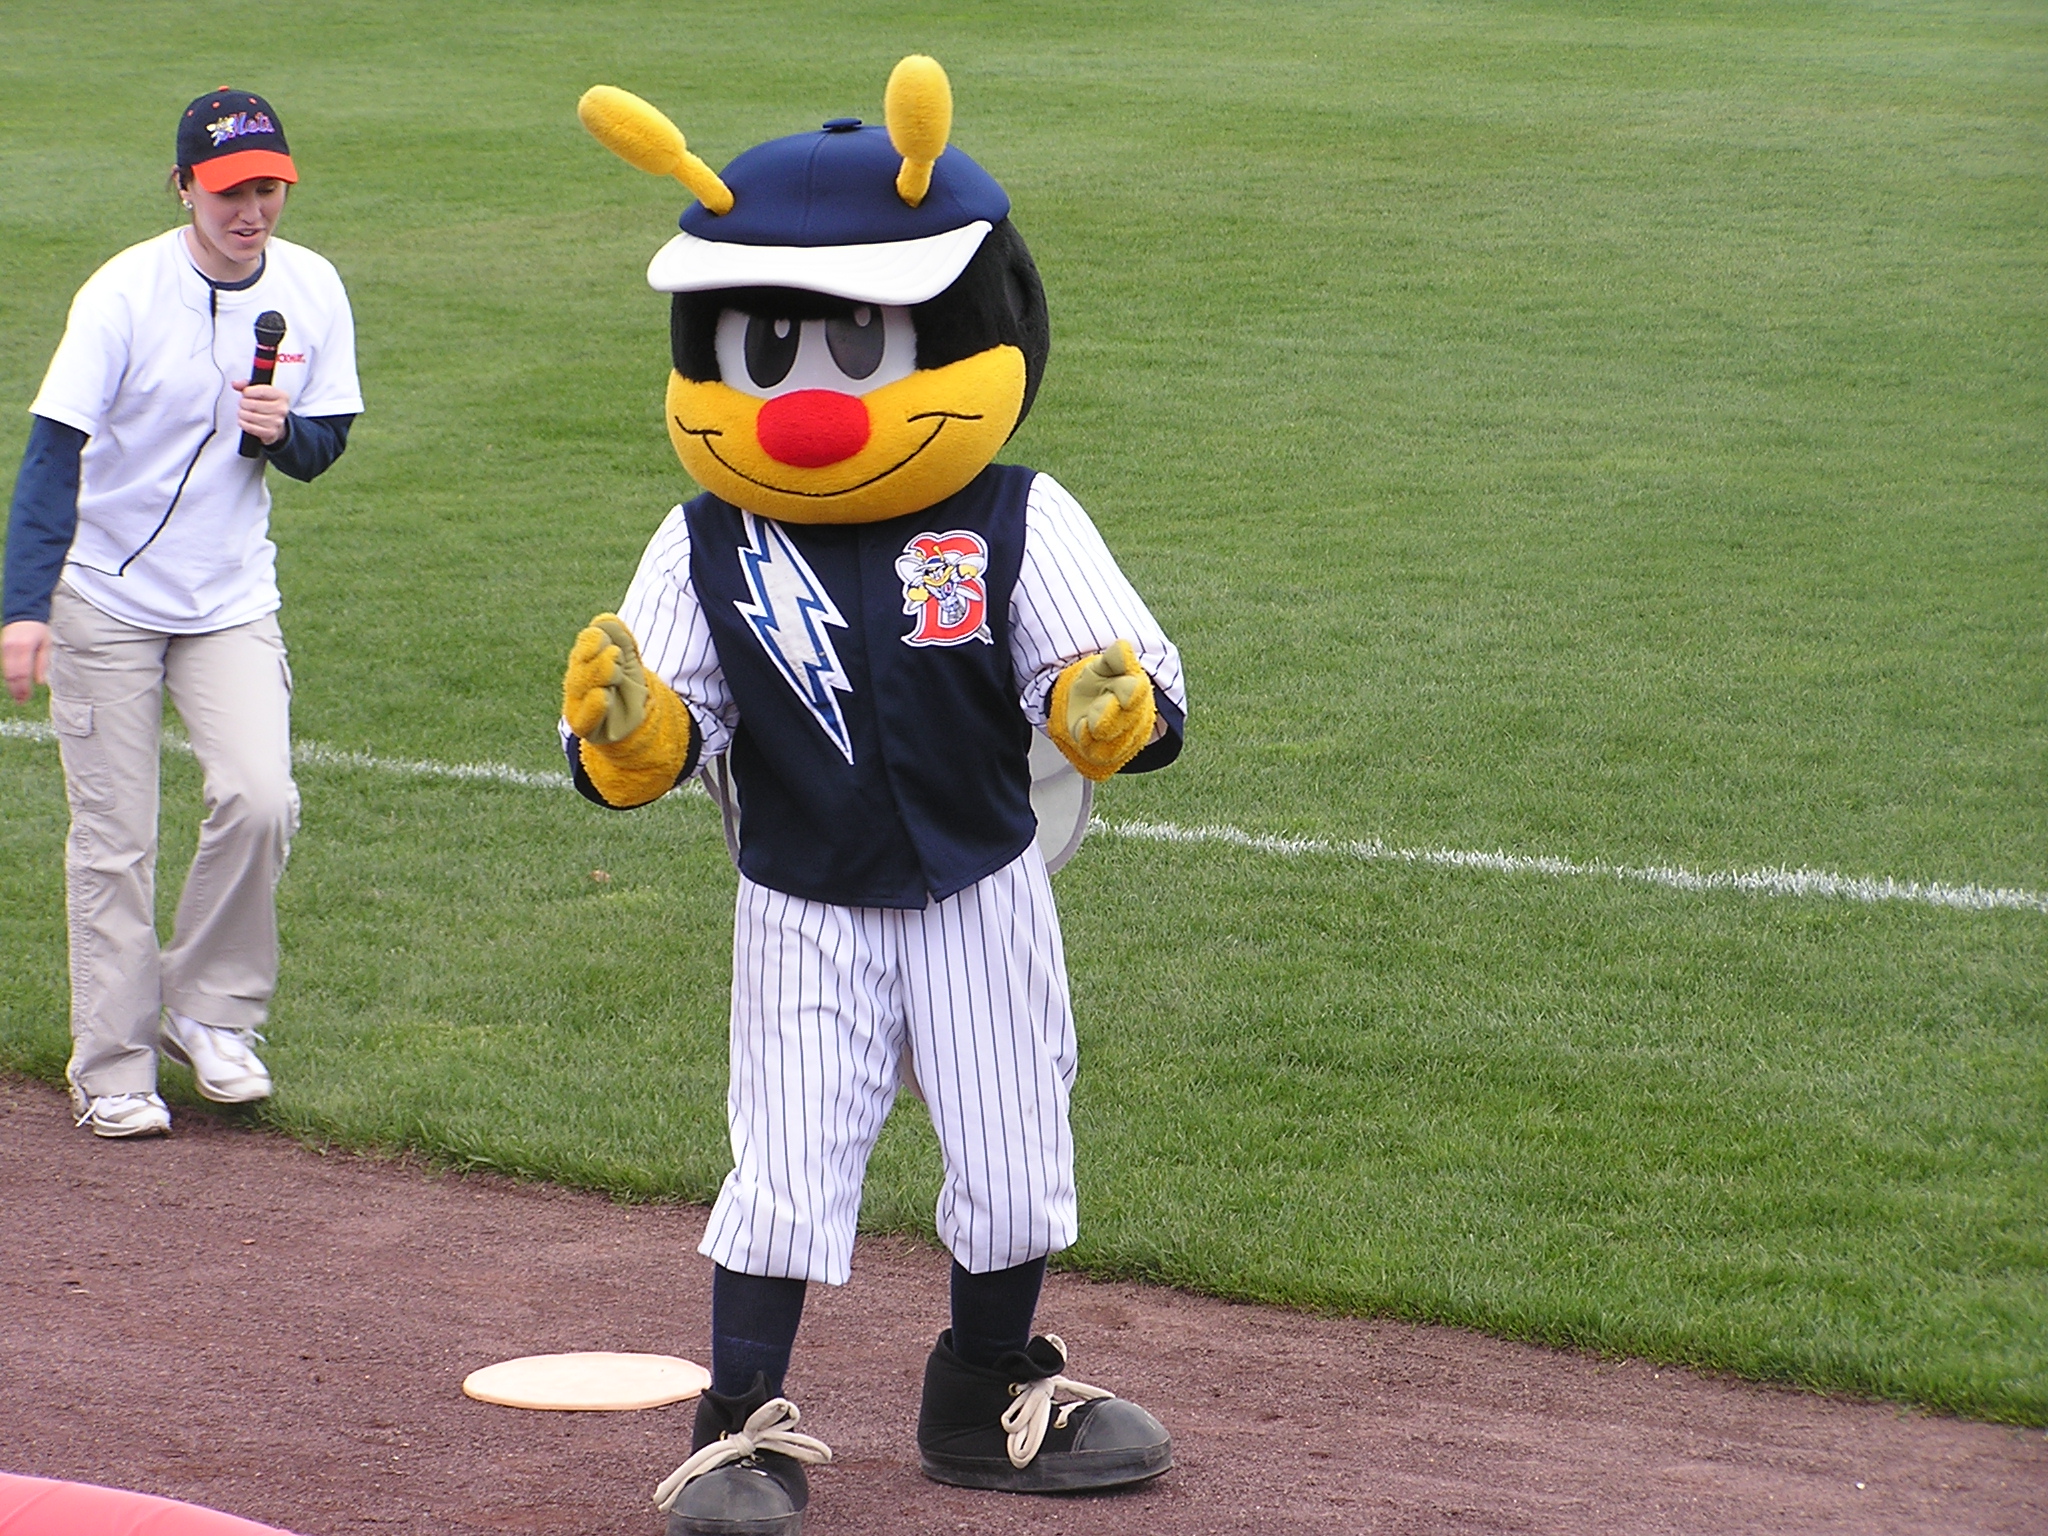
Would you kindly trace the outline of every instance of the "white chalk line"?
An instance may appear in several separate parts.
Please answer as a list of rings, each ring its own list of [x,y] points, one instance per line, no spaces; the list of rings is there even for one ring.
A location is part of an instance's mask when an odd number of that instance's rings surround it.
[[[2048,913],[2048,895],[2021,889],[1898,880],[1890,877],[1846,876],[1826,871],[1769,867],[1743,871],[1696,871],[1674,866],[1634,866],[1582,863],[1558,858],[1443,848],[1392,847],[1377,839],[1351,840],[1282,837],[1218,825],[1189,828],[1136,820],[1096,821],[1091,826],[1128,839],[1171,843],[1224,845],[1284,857],[1326,856],[1444,868],[1559,877],[1602,878],[1698,893],[1728,891],[1775,896],[1842,899],[1866,902],[1899,902],[1969,910],[2017,909]]]
[[[293,745],[293,762],[309,766],[355,769],[423,778],[500,783],[517,787],[560,789],[573,788],[572,781],[566,772],[529,771],[496,762],[447,764],[426,760],[390,759],[363,752],[336,749],[314,741],[300,740]]]
[[[1320,857],[1555,878],[1591,878],[1649,885],[1690,893],[1732,892],[1777,897],[1835,899],[1871,903],[1894,902],[1970,911],[2017,910],[2048,913],[2048,895],[2026,889],[1845,875],[1821,870],[1766,867],[1748,870],[1696,871],[1681,867],[1584,863],[1560,858],[1445,848],[1412,848],[1389,845],[1377,839],[1349,840],[1252,833],[1229,825],[1180,826],[1141,820],[1097,819],[1091,821],[1091,832],[1134,841],[1221,846],[1286,858]],[[350,769],[428,779],[495,783],[524,788],[566,789],[572,786],[567,773],[531,771],[492,762],[448,764],[427,760],[389,758],[302,740],[293,745],[294,762],[308,766]],[[0,720],[0,739],[54,742],[54,728],[41,721]],[[189,753],[189,744],[167,731],[166,746]],[[702,794],[693,781],[687,789]]]
[[[318,742],[301,739],[293,744],[294,764],[361,770],[412,777],[477,782],[490,782],[525,788],[564,789],[574,787],[567,773],[525,770],[509,765],[489,762],[448,764],[433,761],[389,758],[363,752],[333,748]],[[44,743],[56,741],[55,729],[45,722],[0,720],[0,737]],[[190,755],[190,742],[174,731],[166,730],[163,739],[166,749]]]

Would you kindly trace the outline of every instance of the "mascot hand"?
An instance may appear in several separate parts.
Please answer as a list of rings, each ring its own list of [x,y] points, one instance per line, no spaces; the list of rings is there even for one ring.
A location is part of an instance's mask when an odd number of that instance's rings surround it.
[[[1111,777],[1151,741],[1157,718],[1151,681],[1140,666],[1129,642],[1120,639],[1093,658],[1070,665],[1060,675],[1052,691],[1047,729],[1053,742],[1084,777],[1097,782]]]
[[[563,716],[572,730],[585,741],[603,744],[618,742],[640,727],[646,717],[649,692],[647,677],[633,636],[616,614],[602,614],[580,632],[572,648],[564,680]]]
[[[580,739],[577,752],[586,776],[607,804],[624,808],[649,803],[672,789],[692,759],[693,722],[686,705],[665,683],[645,671],[633,636],[615,614],[600,615],[576,637],[565,675],[563,713],[570,728]]]

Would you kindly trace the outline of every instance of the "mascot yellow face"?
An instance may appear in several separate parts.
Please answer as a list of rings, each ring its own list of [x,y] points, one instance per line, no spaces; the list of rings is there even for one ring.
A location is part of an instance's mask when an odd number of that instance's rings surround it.
[[[649,283],[672,298],[668,430],[682,464],[713,495],[759,515],[791,523],[869,523],[923,510],[962,489],[985,468],[1026,415],[1043,372],[1049,340],[1042,286],[1000,186],[967,155],[950,146],[951,89],[935,61],[915,55],[896,66],[885,95],[886,130],[849,118],[751,148],[717,173],[689,152],[680,131],[647,102],[611,87],[593,87],[578,108],[586,127],[629,163],[682,180],[697,197],[649,268]]]

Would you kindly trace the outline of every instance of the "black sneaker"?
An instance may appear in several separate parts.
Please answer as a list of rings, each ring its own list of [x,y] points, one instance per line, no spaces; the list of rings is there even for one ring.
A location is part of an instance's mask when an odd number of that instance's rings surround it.
[[[822,1464],[832,1458],[824,1442],[794,1431],[801,1414],[786,1398],[769,1396],[764,1376],[757,1374],[752,1389],[742,1397],[727,1397],[706,1390],[700,1397],[693,1433],[693,1455],[655,1490],[656,1505],[669,1514],[667,1536],[798,1536],[809,1494],[805,1463]]]
[[[1052,1335],[1034,1337],[1025,1351],[1006,1354],[993,1369],[973,1366],[953,1354],[951,1330],[941,1333],[927,1363],[918,1434],[922,1471],[935,1481],[958,1486],[1016,1492],[1069,1492],[1102,1489],[1143,1481],[1165,1472],[1172,1466],[1171,1438],[1151,1413],[1100,1388],[1065,1378],[1066,1351],[1063,1341]]]

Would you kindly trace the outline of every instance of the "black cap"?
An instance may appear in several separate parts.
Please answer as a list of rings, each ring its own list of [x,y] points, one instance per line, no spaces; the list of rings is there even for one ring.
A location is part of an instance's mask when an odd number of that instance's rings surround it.
[[[252,93],[221,88],[193,100],[181,117],[177,134],[176,161],[181,170],[189,170],[202,188],[216,193],[252,179],[271,178],[295,184],[297,177],[280,122],[267,101]]]

